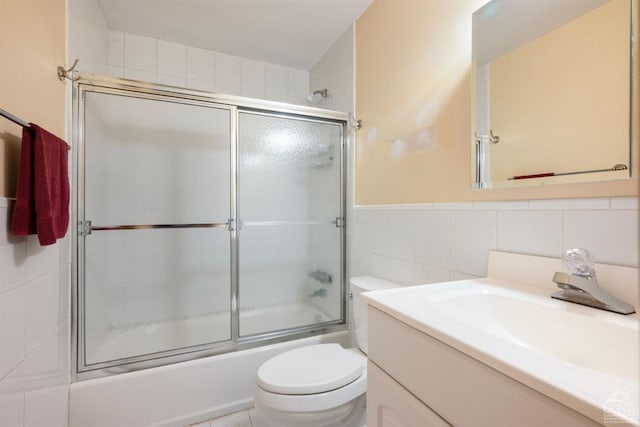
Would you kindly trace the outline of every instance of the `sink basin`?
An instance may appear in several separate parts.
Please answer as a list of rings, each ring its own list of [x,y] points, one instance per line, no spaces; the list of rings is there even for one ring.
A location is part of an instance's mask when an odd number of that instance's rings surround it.
[[[535,288],[504,280],[487,278],[409,287],[363,294],[368,303],[479,361],[577,411],[602,424],[604,411],[614,411],[615,421],[625,425],[640,425],[638,413],[640,357],[640,330],[637,315],[625,316],[557,300],[550,299],[548,290]]]
[[[638,321],[570,305],[549,298],[490,285],[468,282],[427,288],[415,303],[462,323],[480,332],[510,341],[525,348],[544,353],[564,361],[607,374],[638,380],[640,357]]]

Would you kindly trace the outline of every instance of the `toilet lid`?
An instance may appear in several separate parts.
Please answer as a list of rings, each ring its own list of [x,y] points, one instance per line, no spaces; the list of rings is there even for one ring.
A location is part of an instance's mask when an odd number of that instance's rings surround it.
[[[363,373],[365,358],[361,355],[346,350],[337,344],[320,344],[303,347],[285,352],[267,361],[259,368],[257,381],[259,386],[263,389],[274,393],[299,395],[321,393],[339,388],[357,379]]]

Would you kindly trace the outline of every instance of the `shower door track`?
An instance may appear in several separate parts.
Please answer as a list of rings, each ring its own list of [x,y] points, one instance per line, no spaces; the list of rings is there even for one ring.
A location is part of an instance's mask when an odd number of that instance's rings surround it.
[[[347,309],[346,286],[346,232],[345,228],[346,208],[346,147],[348,118],[346,113],[276,102],[206,92],[78,72],[73,87],[72,127],[74,175],[73,221],[78,227],[70,227],[74,243],[72,257],[72,364],[75,368],[72,373],[72,382],[129,372],[241,350],[322,334],[346,330]],[[231,112],[231,210],[228,222],[170,224],[120,224],[92,225],[90,221],[85,221],[84,204],[84,95],[88,91],[185,104],[227,109]],[[79,238],[98,231],[164,229],[225,228],[229,229],[231,245],[231,299],[230,303],[231,337],[227,340],[178,348],[87,365],[83,354],[85,346],[84,323],[84,239]],[[314,122],[340,124],[342,128],[340,150],[340,216],[330,221],[238,221],[237,203],[238,169],[238,137],[237,133],[238,115],[240,111],[261,115]],[[238,296],[239,292],[237,230],[243,227],[288,225],[292,224],[310,225],[333,224],[340,228],[341,280],[340,318],[322,323],[244,336],[240,336]]]

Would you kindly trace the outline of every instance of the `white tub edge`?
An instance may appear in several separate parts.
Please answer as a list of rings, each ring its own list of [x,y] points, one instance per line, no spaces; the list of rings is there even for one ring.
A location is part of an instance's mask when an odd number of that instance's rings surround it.
[[[128,426],[181,427],[248,408],[253,405],[253,390],[257,369],[266,360],[284,351],[305,345],[329,342],[339,343],[345,347],[349,345],[349,331],[337,332],[200,359],[124,374],[73,383],[70,388],[69,403],[69,427],[97,427]]]

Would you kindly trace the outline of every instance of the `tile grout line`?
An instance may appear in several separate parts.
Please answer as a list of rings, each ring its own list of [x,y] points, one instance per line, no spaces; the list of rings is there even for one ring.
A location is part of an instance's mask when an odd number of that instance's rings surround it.
[[[494,211],[495,217],[495,221],[496,225],[495,232],[495,247],[493,250],[497,251],[501,250],[500,247],[499,241],[500,231],[500,220],[499,220],[501,212],[504,212],[504,210],[500,211],[498,210]]]
[[[453,270],[452,267],[452,219],[451,210],[445,210],[447,218],[447,240],[448,244],[447,263],[447,267],[449,278],[451,278],[451,274]]]
[[[566,211],[562,209],[561,214],[561,257],[564,252],[566,247],[566,233],[565,229],[566,219]]]

